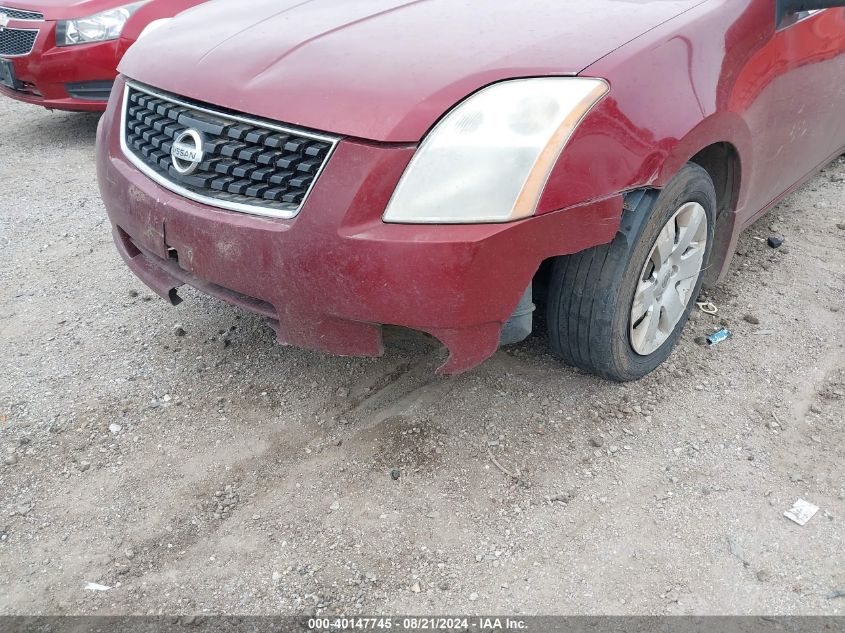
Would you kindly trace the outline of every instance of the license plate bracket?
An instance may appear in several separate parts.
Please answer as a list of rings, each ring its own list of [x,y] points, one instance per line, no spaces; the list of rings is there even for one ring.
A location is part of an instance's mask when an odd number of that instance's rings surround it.
[[[15,77],[14,69],[10,60],[0,58],[0,84],[11,89],[16,90],[18,89],[18,83]]]

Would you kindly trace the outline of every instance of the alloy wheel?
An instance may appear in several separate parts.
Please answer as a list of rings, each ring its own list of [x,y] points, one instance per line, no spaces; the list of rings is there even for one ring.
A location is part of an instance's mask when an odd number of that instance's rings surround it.
[[[630,341],[635,353],[646,357],[658,350],[672,334],[685,312],[702,270],[707,243],[708,221],[704,207],[696,202],[690,202],[681,206],[663,227],[654,244],[643,268],[633,300],[630,317]]]

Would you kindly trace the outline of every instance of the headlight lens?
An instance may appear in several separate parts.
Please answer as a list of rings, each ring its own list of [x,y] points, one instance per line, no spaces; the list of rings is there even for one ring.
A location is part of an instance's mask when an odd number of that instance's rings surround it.
[[[492,85],[471,96],[446,115],[426,137],[400,180],[383,218],[385,222],[404,223],[463,223],[506,222],[533,215],[549,176],[562,150],[585,115],[610,90],[605,80],[589,78],[555,77],[511,80]]]
[[[67,46],[118,39],[126,23],[133,13],[148,1],[144,0],[82,18],[63,21],[59,21],[57,25],[56,37],[58,46]]]

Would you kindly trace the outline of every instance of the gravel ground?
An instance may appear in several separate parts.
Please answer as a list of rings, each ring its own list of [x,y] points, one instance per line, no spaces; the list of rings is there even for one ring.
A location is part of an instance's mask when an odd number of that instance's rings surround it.
[[[93,153],[96,116],[46,112],[4,100],[0,102],[0,592],[0,614],[235,614],[512,612],[522,614],[845,614],[845,599],[827,596],[845,585],[845,257],[845,160],[834,164],[745,233],[729,281],[706,296],[721,308],[717,318],[697,313],[668,364],[636,385],[611,384],[557,364],[542,333],[504,351],[468,375],[445,379],[432,374],[445,352],[421,335],[391,330],[384,359],[343,359],[277,346],[263,320],[188,290],[179,309],[165,305],[132,276],[115,251],[96,186]],[[800,497],[822,508],[803,528],[782,515]],[[695,343],[724,322],[734,337],[712,348]],[[773,232],[787,239],[778,251],[764,243]],[[85,590],[89,581],[111,587],[107,592]]]

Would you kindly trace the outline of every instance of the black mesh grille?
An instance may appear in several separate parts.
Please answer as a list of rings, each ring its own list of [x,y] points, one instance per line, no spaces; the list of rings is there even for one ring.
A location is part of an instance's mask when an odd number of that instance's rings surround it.
[[[0,14],[6,14],[9,18],[17,20],[43,20],[44,16],[42,13],[34,11],[24,10],[5,7],[0,6]]]
[[[211,198],[224,208],[243,205],[263,209],[294,213],[300,208],[334,145],[331,140],[311,137],[305,133],[276,129],[271,124],[247,123],[233,114],[217,111],[210,113],[203,107],[183,100],[175,101],[130,87],[127,92],[124,136],[126,148],[162,179],[206,199]],[[204,157],[198,169],[190,175],[181,175],[173,166],[171,156],[173,144],[179,134],[188,129],[197,130],[203,138]]]
[[[31,52],[38,34],[38,30],[29,30],[9,28],[0,30],[0,55],[8,55],[12,56],[19,55],[25,55]]]

